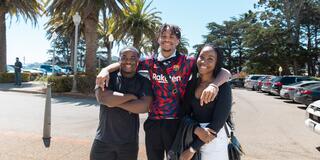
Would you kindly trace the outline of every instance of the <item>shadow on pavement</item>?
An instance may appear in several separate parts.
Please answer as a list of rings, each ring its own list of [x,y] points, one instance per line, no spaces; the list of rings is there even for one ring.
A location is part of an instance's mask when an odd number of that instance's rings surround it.
[[[307,107],[305,106],[298,106],[296,107],[302,110],[306,110]]]
[[[300,104],[291,100],[284,100],[283,102],[291,104]]]
[[[0,90],[6,90],[16,88],[22,88],[26,87],[27,88],[32,86],[35,85],[31,83],[27,83],[23,82],[21,86],[18,86],[13,83],[2,83],[2,85],[0,85]]]
[[[72,97],[60,95],[53,95],[51,101],[51,103],[61,104],[65,103],[66,104],[71,104],[78,107],[90,107],[94,106],[95,107],[99,107],[99,106],[95,98],[81,97]],[[44,102],[45,104],[46,94],[35,94],[33,95],[39,97],[44,98]]]
[[[99,106],[96,100],[97,99],[91,98],[86,98],[80,97],[76,98],[63,96],[53,96],[53,102],[56,103],[71,103],[76,106],[83,107],[89,107],[93,106],[97,107]]]

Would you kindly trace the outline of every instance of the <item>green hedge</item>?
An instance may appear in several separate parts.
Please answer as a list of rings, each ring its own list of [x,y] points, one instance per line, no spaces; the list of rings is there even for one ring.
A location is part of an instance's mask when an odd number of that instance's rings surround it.
[[[53,83],[52,87],[52,91],[55,92],[70,92],[72,88],[72,84],[73,78],[72,76],[51,76],[47,78],[47,81]],[[78,75],[77,78],[77,88],[78,92],[89,94],[87,93],[93,93],[93,91],[95,84],[95,76],[82,75]]]
[[[47,78],[47,81],[51,83],[52,83],[52,91],[55,92],[70,92],[72,87],[72,77],[68,76],[51,76]]]
[[[0,73],[0,83],[14,83],[15,81],[15,74],[13,73]],[[31,75],[28,73],[22,73],[22,80],[23,82],[27,82],[31,80],[30,79]]]

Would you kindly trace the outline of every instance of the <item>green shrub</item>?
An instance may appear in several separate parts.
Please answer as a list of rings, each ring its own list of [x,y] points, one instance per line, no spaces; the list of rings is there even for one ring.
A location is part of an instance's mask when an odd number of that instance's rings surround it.
[[[0,83],[14,83],[15,81],[15,74],[13,73],[2,73],[4,72],[0,73]],[[26,73],[22,73],[22,81],[25,82],[31,81],[30,80],[30,74]]]
[[[87,94],[89,93],[93,93],[94,91],[95,83],[95,79],[96,77],[92,75],[81,75],[77,76],[77,88],[79,92]]]
[[[49,78],[48,76],[47,81],[53,83],[52,86],[52,91],[55,92],[70,92],[72,88],[73,78],[72,76],[50,76]],[[92,93],[94,92],[95,80],[95,76],[82,75],[78,75],[76,79],[77,79],[77,88],[78,92],[84,93],[87,94]],[[44,81],[46,80],[46,78],[42,78],[38,80],[42,80]]]
[[[51,83],[52,83],[52,91],[55,92],[70,92],[72,87],[72,77],[68,76],[51,76],[47,78],[48,82]]]

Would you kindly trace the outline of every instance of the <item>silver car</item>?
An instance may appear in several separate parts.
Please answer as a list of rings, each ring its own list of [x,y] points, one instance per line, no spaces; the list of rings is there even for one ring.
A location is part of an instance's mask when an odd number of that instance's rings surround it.
[[[307,86],[315,84],[320,83],[320,81],[301,81],[299,82],[287,85],[283,85],[281,90],[280,91],[280,97],[285,98],[283,99],[288,99],[293,100],[294,94],[296,92],[300,89],[304,87],[308,87]]]
[[[244,87],[250,89],[254,90],[254,84],[257,83],[259,78],[267,75],[251,74],[253,75],[249,75],[245,78],[244,83]]]
[[[270,78],[266,79],[265,78],[262,82],[261,91],[264,92],[271,94],[270,93],[271,88],[273,81],[279,76],[271,76]]]

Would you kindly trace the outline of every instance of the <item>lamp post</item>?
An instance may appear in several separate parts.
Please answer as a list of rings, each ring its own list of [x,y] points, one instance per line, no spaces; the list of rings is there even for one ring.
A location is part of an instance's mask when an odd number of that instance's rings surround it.
[[[77,51],[78,35],[78,27],[80,23],[81,19],[81,18],[78,12],[76,12],[76,13],[73,17],[73,21],[75,25],[75,39],[74,50],[74,54],[73,58],[74,56],[73,72],[74,72],[73,77],[73,83],[71,92],[77,92],[77,85],[76,81],[77,69]]]
[[[280,77],[283,70],[281,66],[279,66],[278,71],[279,71],[279,75]]]
[[[52,65],[52,76],[54,76],[55,72],[54,67],[55,69],[55,54],[56,50],[55,49],[55,45],[53,46],[53,50]],[[57,36],[56,32],[55,31],[52,35],[52,39],[55,40],[56,40]]]
[[[108,50],[109,54],[108,55],[108,65],[110,65],[112,61],[112,50],[111,52],[112,48],[112,43],[114,40],[114,38],[112,34],[111,33],[108,37],[109,44],[108,48],[109,46]]]

